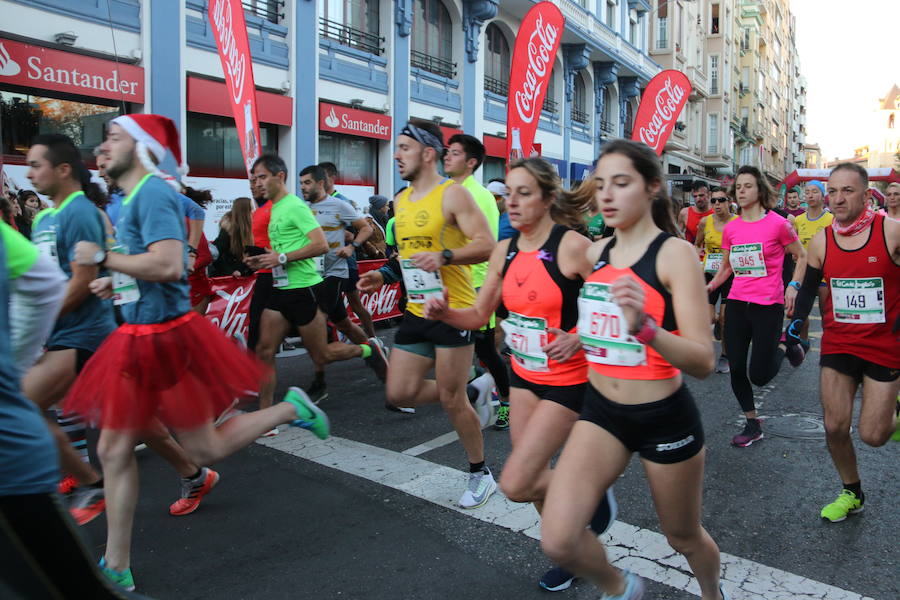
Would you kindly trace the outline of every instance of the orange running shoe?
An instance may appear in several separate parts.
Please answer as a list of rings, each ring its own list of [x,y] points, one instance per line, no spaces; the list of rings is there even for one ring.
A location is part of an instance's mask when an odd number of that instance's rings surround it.
[[[189,514],[195,511],[198,507],[202,498],[211,491],[218,481],[219,477],[218,473],[209,468],[203,467],[201,471],[201,475],[194,479],[186,479],[182,478],[181,482],[182,486],[181,498],[172,504],[169,509],[170,514],[174,516],[180,516]]]
[[[75,487],[72,493],[69,509],[70,514],[79,526],[87,524],[101,514],[105,509],[105,499],[103,487],[99,488],[91,486]]]

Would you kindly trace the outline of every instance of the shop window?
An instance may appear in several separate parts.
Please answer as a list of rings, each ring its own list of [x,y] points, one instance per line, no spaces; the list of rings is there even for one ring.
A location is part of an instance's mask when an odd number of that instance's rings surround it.
[[[485,185],[493,179],[505,179],[506,169],[506,163],[502,158],[490,157],[486,157],[482,165],[483,173],[482,172],[483,181]]]
[[[383,53],[384,38],[380,37],[379,12],[379,0],[319,0],[320,21],[320,35],[325,38],[332,39],[343,45],[358,49],[372,54],[379,55]]]
[[[236,127],[233,119],[226,117],[188,113],[187,118],[187,159],[191,175],[196,176],[239,178],[246,178],[247,174]],[[260,123],[260,141],[262,152],[277,152],[277,125]]]
[[[331,133],[319,133],[319,162],[332,162],[337,166],[339,173],[336,183],[344,185],[377,186],[376,166],[377,160],[378,144],[377,140]]]
[[[485,90],[506,97],[508,93],[508,81],[510,73],[511,54],[509,45],[505,36],[497,25],[492,23],[488,25],[485,33],[486,37],[485,72]]]
[[[456,65],[452,60],[452,26],[448,10],[440,0],[415,0],[412,34],[411,66],[451,79],[456,77]]]
[[[114,104],[98,104],[5,91],[0,91],[0,123],[2,127],[2,152],[6,161],[23,163],[33,138],[39,134],[60,133],[69,136],[80,150],[85,163],[92,168],[95,164],[93,149],[104,141],[108,122],[123,113]]]

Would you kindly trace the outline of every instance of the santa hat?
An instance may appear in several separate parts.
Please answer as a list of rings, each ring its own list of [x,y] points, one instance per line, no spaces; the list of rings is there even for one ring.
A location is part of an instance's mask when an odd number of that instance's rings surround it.
[[[179,133],[173,121],[166,117],[154,114],[130,114],[115,118],[110,122],[121,126],[136,142],[136,151],[139,159],[144,167],[153,174],[160,176],[180,191],[180,185],[174,177],[161,172],[157,165],[165,159],[167,153],[171,153],[177,165],[178,174],[183,175],[188,174],[188,166],[182,157]],[[150,153],[156,159],[156,163],[150,159]]]

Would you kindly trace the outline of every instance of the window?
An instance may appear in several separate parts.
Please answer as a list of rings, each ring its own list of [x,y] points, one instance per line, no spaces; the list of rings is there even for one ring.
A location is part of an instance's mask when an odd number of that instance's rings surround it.
[[[749,126],[749,108],[745,107],[741,107],[741,128],[744,133],[747,133]]]
[[[778,38],[777,37],[773,37],[773,43],[774,55],[777,59],[781,57],[781,44]]]
[[[632,130],[634,122],[634,107],[635,101],[628,101],[625,105],[625,128],[624,132],[626,137],[630,137]]]
[[[331,133],[319,133],[319,160],[332,162],[338,165],[340,172],[338,183],[345,185],[376,186],[377,140]]]
[[[265,19],[273,23],[278,23],[280,19],[284,19],[284,14],[281,10],[284,6],[284,0],[241,0],[245,11],[249,12]]]
[[[749,91],[750,83],[750,68],[745,66],[746,67],[742,67],[741,76],[741,83],[740,83],[742,91]]]
[[[638,15],[636,10],[633,9],[629,11],[629,18],[628,41],[633,45],[638,45],[638,24],[639,20]]]
[[[719,17],[720,5],[721,4],[715,3],[711,6],[710,35],[716,35],[720,33],[720,21]]]
[[[449,13],[440,0],[415,0],[412,33],[412,41],[411,62],[412,66],[449,78],[454,78],[456,74],[456,65],[452,61],[452,28]]]
[[[611,95],[608,87],[604,86],[603,93],[603,106],[601,114],[601,122],[600,126],[601,130],[601,134],[605,134],[607,136],[612,136],[614,133],[613,125],[610,118],[611,108]]]
[[[589,116],[586,108],[587,104],[586,100],[587,96],[585,83],[581,73],[574,74],[574,91],[573,98],[572,121],[587,126],[589,122]]]
[[[888,128],[891,129],[895,128],[895,113],[891,113],[889,116],[888,121]]]
[[[710,114],[708,117],[708,127],[707,150],[707,154],[718,154],[718,114]]]
[[[606,0],[606,23],[611,29],[615,30],[615,18],[617,10],[617,0]]]
[[[656,33],[656,45],[657,49],[668,49],[668,35],[669,31],[668,24],[668,0],[659,0],[659,4],[657,10]]]
[[[548,82],[547,89],[543,105],[541,110],[556,114],[558,110],[556,100],[555,83],[556,78],[555,71],[555,67],[551,70],[551,74]]]
[[[232,118],[194,113],[187,113],[187,161],[190,166],[192,175],[242,178],[246,176],[246,169],[238,137],[237,129]],[[261,152],[277,152],[277,125],[259,123]]]
[[[107,122],[123,113],[112,101],[107,105],[68,100],[6,91],[0,91],[0,122],[2,126],[2,154],[8,157],[18,157],[9,162],[23,162],[34,136],[46,133],[60,133],[69,136],[80,150],[83,159],[88,166],[96,165],[92,150],[104,141]]]
[[[492,23],[486,28],[485,75],[485,90],[507,97],[508,91],[508,81],[510,73],[510,67],[511,55],[509,45],[504,35],[499,27]]]
[[[506,161],[500,158],[494,157],[485,157],[482,167],[482,175],[484,182],[488,182],[493,179],[504,179],[506,174]]]
[[[377,55],[383,52],[382,44],[383,40],[379,37],[380,28],[379,23],[379,0],[319,0],[320,22],[320,35],[325,38],[332,39],[344,45],[356,48]]]
[[[757,94],[759,98],[763,98],[766,89],[765,84],[765,74],[761,69],[758,73],[758,79]]]
[[[719,92],[719,55],[710,55],[710,93],[716,96]]]
[[[740,51],[744,52],[748,51],[750,47],[750,37],[751,33],[750,28],[744,28],[742,31],[742,36],[740,46]]]

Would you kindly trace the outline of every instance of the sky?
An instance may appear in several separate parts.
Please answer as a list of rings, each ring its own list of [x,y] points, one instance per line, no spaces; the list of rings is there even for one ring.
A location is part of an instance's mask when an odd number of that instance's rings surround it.
[[[796,16],[797,42],[802,74],[807,78],[807,143],[819,143],[824,159],[850,158],[855,148],[870,143],[864,133],[878,98],[884,97],[894,84],[900,85],[900,0],[790,0],[790,10]]]

